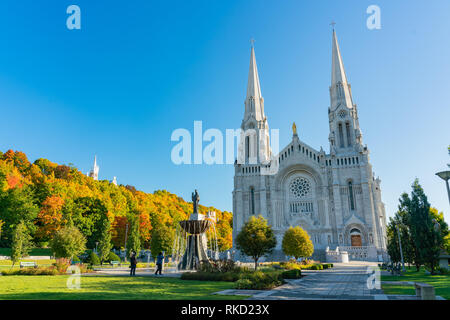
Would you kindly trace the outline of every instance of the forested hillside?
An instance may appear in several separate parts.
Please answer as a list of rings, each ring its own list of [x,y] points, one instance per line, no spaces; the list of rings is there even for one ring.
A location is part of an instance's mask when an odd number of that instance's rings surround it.
[[[78,228],[87,239],[87,248],[94,248],[100,236],[101,223],[108,217],[112,226],[112,242],[116,248],[124,247],[126,227],[135,218],[139,218],[139,228],[142,247],[147,249],[153,241],[163,241],[169,243],[172,238],[178,221],[188,218],[192,210],[192,204],[165,190],[148,193],[136,190],[133,186],[115,185],[106,180],[96,181],[80,172],[77,168],[70,165],[59,165],[41,157],[31,164],[23,152],[9,150],[4,153],[0,152],[0,247],[10,247],[13,232],[19,221],[24,221],[36,246],[46,246],[54,232],[70,222]],[[208,211],[215,211],[218,221],[216,226],[219,246],[221,250],[229,249],[232,244],[232,213],[200,205],[200,212],[204,214]]]

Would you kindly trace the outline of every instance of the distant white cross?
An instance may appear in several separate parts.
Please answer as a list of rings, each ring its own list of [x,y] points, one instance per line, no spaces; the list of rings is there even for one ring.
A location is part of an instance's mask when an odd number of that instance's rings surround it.
[[[330,24],[332,26],[333,30],[336,24],[333,20]]]
[[[250,41],[252,48],[254,46],[255,40],[252,38]]]

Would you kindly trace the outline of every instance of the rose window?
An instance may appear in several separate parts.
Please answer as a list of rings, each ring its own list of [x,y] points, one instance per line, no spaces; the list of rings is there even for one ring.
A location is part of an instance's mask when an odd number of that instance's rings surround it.
[[[301,198],[306,196],[310,193],[311,189],[311,187],[310,183],[307,179],[299,177],[300,178],[295,178],[291,183],[289,188],[292,195],[296,198]]]

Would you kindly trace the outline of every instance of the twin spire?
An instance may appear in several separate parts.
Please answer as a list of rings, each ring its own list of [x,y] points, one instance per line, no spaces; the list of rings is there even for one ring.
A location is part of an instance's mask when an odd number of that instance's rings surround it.
[[[332,67],[330,93],[331,107],[335,108],[340,105],[344,105],[351,109],[353,105],[350,84],[348,83],[340,50],[335,30],[333,27],[332,40]],[[248,79],[247,92],[245,103],[245,120],[252,116],[257,120],[262,120],[265,118],[264,113],[264,101],[262,97],[259,78],[256,61],[254,48],[252,40],[250,63]]]
[[[330,92],[331,108],[335,108],[340,105],[344,105],[349,108],[353,107],[350,85],[348,83],[340,50],[335,30],[333,28],[332,41],[332,68],[331,81]]]
[[[252,43],[251,52],[250,63],[248,79],[247,92],[245,103],[245,115],[244,119],[246,120],[251,117],[256,119],[257,121],[264,120],[265,117],[264,112],[264,100],[261,94],[261,90],[255,55],[254,47]]]

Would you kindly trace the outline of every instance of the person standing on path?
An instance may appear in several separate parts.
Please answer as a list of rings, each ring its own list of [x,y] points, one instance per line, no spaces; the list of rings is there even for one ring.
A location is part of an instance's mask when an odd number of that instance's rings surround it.
[[[155,273],[156,276],[158,273],[158,271],[161,276],[162,272],[162,267],[164,259],[164,256],[162,252],[160,252],[157,257],[157,261],[156,263],[157,269]]]
[[[135,276],[137,261],[136,254],[137,253],[133,252],[130,259],[130,276]]]

